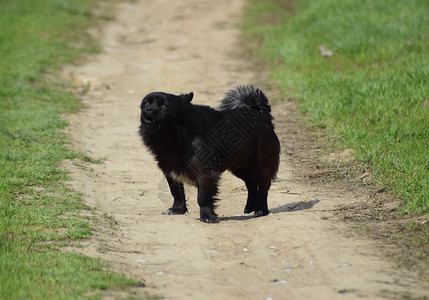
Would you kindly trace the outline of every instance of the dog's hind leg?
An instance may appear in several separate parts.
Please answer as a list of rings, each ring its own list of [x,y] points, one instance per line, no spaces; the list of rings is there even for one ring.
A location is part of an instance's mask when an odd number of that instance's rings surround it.
[[[267,202],[268,190],[270,186],[270,182],[267,184],[256,184],[246,181],[246,186],[248,190],[248,196],[246,205],[244,211],[244,213],[248,214],[253,212],[256,217],[268,215],[269,211]]]
[[[262,168],[258,174],[257,185],[257,193],[256,202],[254,208],[254,213],[255,217],[258,217],[268,215],[269,213],[267,201],[268,196],[268,192],[271,186],[271,181],[273,177],[273,173],[272,169]]]
[[[214,198],[217,193],[217,186],[213,187],[198,187],[198,203],[200,207],[200,215],[201,221],[208,223],[215,223],[216,221],[217,216],[215,212],[214,213],[215,204],[214,206],[215,199],[216,198]]]
[[[258,194],[258,187],[255,178],[252,178],[253,172],[251,172],[255,169],[254,165],[252,168],[245,168],[234,170],[232,172],[233,174],[245,182],[246,187],[248,191],[248,195],[246,204],[244,210],[244,214],[248,214],[255,211],[256,209]]]
[[[266,184],[261,184],[257,185],[246,181],[246,186],[248,190],[248,196],[246,205],[244,211],[244,213],[248,214],[253,212],[256,217],[268,215],[269,211],[267,202],[268,190],[270,186],[270,183]]]
[[[174,199],[174,202],[172,207],[167,210],[167,214],[171,215],[176,214],[184,214],[188,211],[186,205],[186,201],[183,184],[168,176],[166,176],[166,178],[170,188],[170,191]]]
[[[254,210],[254,216],[257,217],[268,215],[269,213],[267,201],[268,194],[268,190],[270,185],[266,186],[267,185],[263,185],[258,187],[257,198],[256,206]]]
[[[255,211],[256,209],[257,200],[258,196],[258,192],[257,185],[251,181],[245,180],[245,183],[248,191],[248,195],[246,205],[244,211],[245,214],[248,214]]]
[[[268,215],[269,213],[267,201],[268,191],[270,188],[272,179],[275,179],[279,164],[280,144],[278,139],[274,132],[275,131],[266,131],[263,136],[263,139],[259,145],[258,150],[258,161],[260,167],[258,177],[258,193],[256,207],[254,214],[256,217]]]

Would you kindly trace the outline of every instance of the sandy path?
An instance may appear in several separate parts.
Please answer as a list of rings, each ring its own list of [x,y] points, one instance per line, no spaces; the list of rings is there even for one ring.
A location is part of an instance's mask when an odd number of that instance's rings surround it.
[[[236,85],[254,82],[257,75],[250,65],[238,56],[239,20],[243,1],[209,0],[143,0],[118,6],[118,20],[106,25],[103,39],[104,51],[89,63],[72,70],[79,80],[91,82],[91,89],[83,101],[89,106],[79,114],[71,116],[69,131],[75,141],[76,147],[96,158],[106,158],[102,164],[66,163],[74,179],[71,183],[76,190],[82,191],[88,204],[109,215],[117,222],[115,231],[102,223],[86,248],[76,250],[111,261],[115,269],[146,282],[148,291],[162,294],[168,299],[351,299],[365,296],[374,299],[386,294],[383,290],[395,292],[417,289],[412,280],[405,275],[398,276],[384,259],[376,253],[373,241],[362,238],[332,217],[329,210],[341,204],[360,200],[355,192],[340,192],[328,187],[316,187],[295,176],[286,156],[282,156],[279,178],[273,185],[269,197],[269,206],[272,212],[269,216],[256,219],[242,215],[246,194],[244,183],[228,174],[223,177],[218,211],[221,222],[217,224],[205,224],[198,221],[199,212],[195,197],[197,191],[191,187],[187,188],[189,214],[182,216],[161,215],[171,203],[166,184],[153,159],[144,148],[137,134],[140,99],[149,92],[159,90],[174,93],[195,92],[194,103],[216,105],[224,92]],[[286,119],[288,114],[283,108],[274,106],[274,115]]]

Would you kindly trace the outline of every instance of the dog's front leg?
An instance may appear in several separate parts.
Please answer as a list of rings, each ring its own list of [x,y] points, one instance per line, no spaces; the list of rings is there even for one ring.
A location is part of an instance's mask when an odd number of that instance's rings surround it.
[[[186,205],[186,200],[184,191],[184,187],[182,183],[177,181],[169,176],[166,176],[167,181],[169,185],[170,191],[174,199],[174,202],[172,207],[167,210],[167,214],[171,215],[178,214],[184,214],[188,211]]]
[[[216,194],[216,188],[198,187],[198,203],[200,207],[200,215],[201,221],[208,223],[215,223],[216,221],[217,216],[215,212],[214,211],[214,201],[215,201],[214,197]]]

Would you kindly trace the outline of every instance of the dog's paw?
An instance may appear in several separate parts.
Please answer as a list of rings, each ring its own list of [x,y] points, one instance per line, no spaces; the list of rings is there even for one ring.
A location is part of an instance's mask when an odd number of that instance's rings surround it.
[[[255,209],[247,207],[245,207],[244,212],[245,214],[249,214],[255,211]]]
[[[254,212],[254,216],[257,217],[265,216],[269,214],[269,211],[267,210],[257,210]]]
[[[183,207],[173,207],[169,208],[166,212],[167,215],[179,215],[187,213],[188,211],[186,207],[182,206]]]
[[[200,207],[200,219],[202,222],[209,223],[217,223],[217,216],[213,209],[211,208],[206,207],[202,207],[201,209]]]

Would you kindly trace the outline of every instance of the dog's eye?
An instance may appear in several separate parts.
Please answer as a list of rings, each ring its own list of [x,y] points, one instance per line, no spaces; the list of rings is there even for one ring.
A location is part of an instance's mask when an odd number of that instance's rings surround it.
[[[145,104],[144,102],[144,107],[147,108],[149,104],[147,101]]]
[[[168,106],[164,104],[160,107],[163,109],[167,109],[168,107]]]

